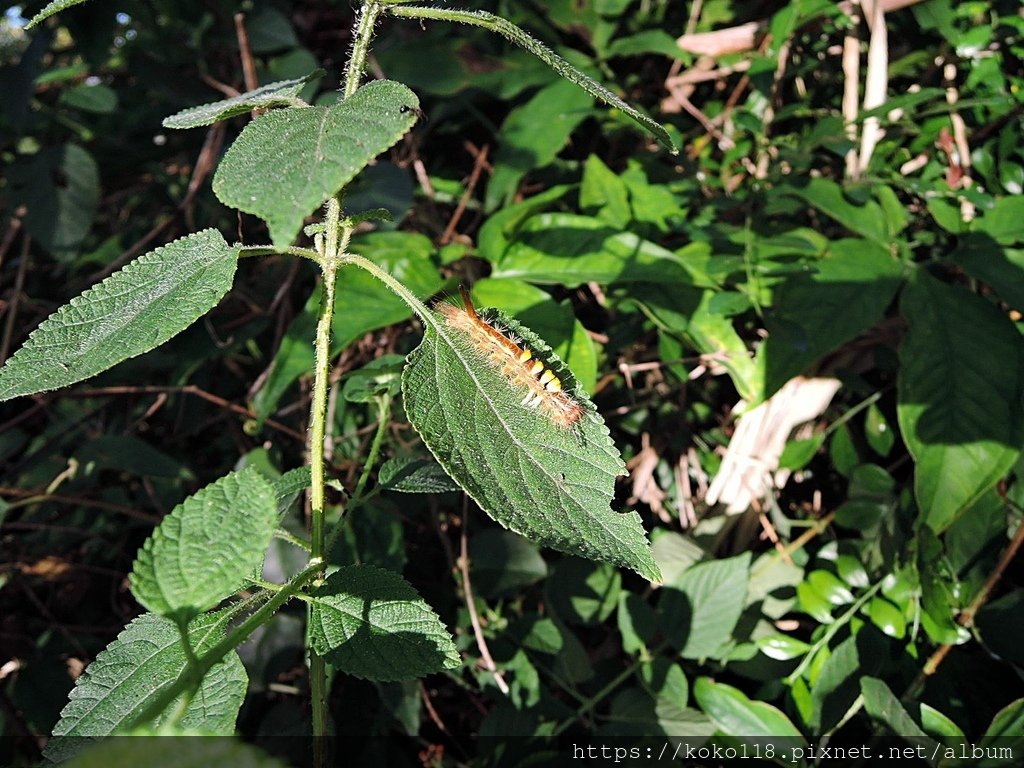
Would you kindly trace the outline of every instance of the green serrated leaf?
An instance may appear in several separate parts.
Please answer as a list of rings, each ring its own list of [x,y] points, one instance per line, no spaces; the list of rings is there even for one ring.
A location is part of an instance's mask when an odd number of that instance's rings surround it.
[[[624,472],[624,465],[599,414],[563,364],[533,332],[501,313],[491,312],[483,315],[522,341],[559,379],[584,411],[580,419],[568,429],[554,424],[540,411],[520,404],[526,392],[515,391],[500,371],[490,367],[484,353],[473,347],[462,332],[448,327],[438,315],[431,313],[424,318],[427,328],[421,345],[411,354],[403,378],[403,393],[408,417],[444,469],[496,522],[554,549],[627,567],[654,581],[660,578],[637,513],[610,511],[615,478]]]
[[[330,196],[335,194],[375,157],[392,146],[412,127],[419,109],[418,99],[406,86],[383,79],[359,88],[350,98],[331,107],[292,108],[272,111],[251,122],[227,152],[215,174],[212,190],[224,204],[258,216],[267,221],[274,245],[287,246],[296,238],[305,217],[312,213]]]
[[[393,15],[407,18],[434,19],[482,27],[497,33],[528,51],[543,61],[561,76],[603,102],[622,111],[655,137],[665,147],[672,153],[678,152],[669,134],[661,125],[625,102],[615,94],[576,68],[515,25],[503,18],[483,11],[466,11],[457,9],[398,6],[392,6],[387,9]]]
[[[460,666],[460,657],[448,633],[434,612],[407,582],[394,572],[371,566],[361,565],[341,568],[330,575],[325,583],[311,594],[310,641],[315,651],[340,670],[357,677],[381,681],[409,679]]]
[[[270,83],[231,98],[186,109],[164,119],[162,123],[164,127],[174,129],[185,129],[209,125],[257,109],[264,109],[274,107],[301,106],[298,102],[298,96],[306,84],[317,80],[327,73],[322,69],[318,69],[304,77]]]
[[[52,0],[52,2],[48,3],[43,9],[32,18],[26,26],[26,29],[29,29],[55,14],[66,9],[85,2],[85,0]]]
[[[1024,341],[1010,320],[991,303],[960,288],[946,285],[920,271],[905,289],[900,306],[909,328],[900,350],[898,420],[903,438],[915,462],[915,494],[925,522],[939,533],[1005,475],[1017,460],[1024,437]]]
[[[279,515],[283,514],[301,492],[305,491],[311,484],[311,471],[309,465],[290,470],[273,482],[273,491],[277,504],[277,510]]]
[[[405,493],[442,493],[460,490],[459,486],[446,474],[441,466],[433,461],[405,457],[388,459],[381,467],[378,474],[378,483],[388,490]]]
[[[101,651],[77,681],[45,750],[46,757],[53,762],[63,761],[95,739],[123,732],[135,716],[179,678],[188,664],[179,631],[172,621],[148,612],[132,621],[105,650]],[[206,675],[178,724],[181,728],[213,735],[233,734],[237,714],[244,698],[248,682],[242,662],[235,652],[231,652]],[[188,626],[188,636],[194,652],[199,656],[223,638],[224,617],[207,614],[197,618]],[[167,711],[174,712],[176,704],[172,704]]]
[[[154,348],[167,341],[215,306],[230,288],[237,263],[237,249],[228,246],[219,233],[211,229],[190,235],[143,255],[46,318],[0,371],[0,400],[59,388],[82,380]]]
[[[151,611],[183,622],[215,605],[238,590],[259,566],[272,537],[277,521],[277,505],[273,487],[256,469],[248,468],[226,476],[207,486],[175,507],[148,539],[140,550],[129,579],[132,591],[138,601]]]

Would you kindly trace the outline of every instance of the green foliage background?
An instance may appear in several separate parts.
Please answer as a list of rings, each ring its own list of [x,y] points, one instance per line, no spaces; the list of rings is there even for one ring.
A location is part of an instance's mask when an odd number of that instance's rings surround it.
[[[616,505],[641,513],[665,584],[656,589],[634,573],[548,551],[490,522],[424,464],[418,480],[385,479],[430,457],[400,411],[387,433],[379,493],[350,518],[329,559],[400,571],[453,632],[464,666],[418,686],[339,675],[331,692],[336,731],[352,764],[417,765],[420,751],[437,760],[508,764],[572,738],[792,735],[809,742],[911,744],[963,740],[1024,748],[1024,631],[1019,546],[1024,395],[1024,140],[1021,117],[1024,22],[1015,3],[931,0],[888,14],[889,101],[870,112],[886,130],[863,174],[847,174],[840,53],[846,33],[868,37],[829,1],[676,4],[657,0],[505,0],[474,5],[522,25],[566,59],[663,122],[682,150],[676,158],[510,41],[477,28],[388,20],[378,31],[373,65],[415,94],[426,119],[347,188],[346,209],[392,213],[352,239],[352,250],[384,267],[424,299],[472,282],[478,304],[500,308],[546,340],[593,398],[632,474],[619,485]],[[57,721],[77,671],[113,641],[130,642],[139,610],[124,580],[152,526],[187,496],[236,468],[274,480],[303,463],[312,336],[320,300],[313,265],[281,256],[243,260],[230,293],[204,318],[162,346],[70,389],[5,403],[0,411],[1,659],[18,667],[0,681],[0,752],[28,765]],[[335,103],[352,19],[349,3],[92,1],[27,34],[9,16],[0,34],[0,234],[4,359],[53,311],[139,254],[209,227],[245,244],[269,239],[259,220],[230,213],[210,191],[215,171],[246,116],[184,132],[162,127],[165,117],[243,89],[233,14],[241,9],[260,84],[293,81],[267,103],[300,96],[324,109]],[[333,332],[332,477],[352,491],[377,418],[372,398],[422,336],[407,307],[363,270],[342,269]],[[798,374],[836,376],[843,385],[827,410],[788,442],[781,460],[790,480],[745,514],[727,515],[703,499],[733,433],[736,402],[757,405]],[[264,747],[307,728],[301,611],[290,610],[239,653],[251,680],[237,730]],[[662,113],[666,76],[699,63],[673,42],[691,23],[698,32],[767,19],[758,49],[720,57],[721,76],[696,83],[688,98],[696,112]],[[267,556],[267,578],[298,571],[296,549],[278,538]],[[318,642],[345,631],[345,599],[326,587],[337,616],[324,615]],[[292,504],[283,526],[303,532],[302,504]],[[219,238],[210,259],[228,270]],[[956,144],[962,119],[969,156]],[[223,535],[248,535],[242,522]]]

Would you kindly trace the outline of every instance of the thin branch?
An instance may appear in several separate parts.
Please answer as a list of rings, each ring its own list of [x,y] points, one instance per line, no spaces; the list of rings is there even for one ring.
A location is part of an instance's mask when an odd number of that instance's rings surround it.
[[[467,183],[466,188],[440,239],[439,244],[444,245],[448,244],[454,235],[457,226],[470,200],[477,185],[483,170],[487,165],[487,157],[489,148],[486,144],[482,149],[476,152],[473,169]]]
[[[22,245],[12,298],[8,304],[6,320],[2,340],[0,344],[0,364],[4,363],[7,359],[14,330],[14,325],[22,292],[24,287],[25,277],[27,269],[30,238],[27,233],[23,238]],[[17,231],[17,228],[12,227],[11,231]]]
[[[0,241],[0,266],[2,266],[6,254],[13,242],[22,225],[22,218],[26,212],[25,206],[20,206],[9,221],[2,241]]]
[[[35,491],[30,489],[0,486],[0,496],[19,498],[20,500],[9,506],[24,506],[37,503],[50,502],[65,504],[81,507],[102,509],[114,512],[155,525],[160,522],[162,517],[139,511],[134,508],[108,502],[81,497]]]
[[[1019,525],[1013,538],[1002,554],[996,566],[987,578],[982,587],[968,606],[957,617],[958,624],[968,629],[973,628],[976,615],[989,599],[995,587],[1024,544],[1024,525]],[[935,673],[946,657],[955,645],[946,643],[937,648],[929,658],[901,698],[904,703],[915,700],[923,689],[927,679]]]
[[[245,13],[235,13],[233,18],[236,32],[236,37],[239,47],[239,53],[242,66],[244,84],[247,91],[255,90],[258,86],[258,80],[247,31],[245,24]],[[256,117],[256,110],[252,116]]]
[[[463,589],[476,642],[480,652],[481,660],[486,668],[493,676],[499,690],[507,697],[510,692],[509,687],[491,656],[476,609],[469,570],[468,539],[467,532],[468,526],[465,516],[460,534],[460,555],[457,562],[462,578]]]
[[[69,391],[61,396],[82,397],[95,397],[113,395],[136,394],[152,394],[165,392],[171,394],[182,394],[193,395],[232,412],[250,419],[259,419],[258,414],[242,406],[230,402],[221,397],[208,392],[194,385],[186,385],[179,387],[172,386],[140,385],[138,386],[111,386]],[[279,422],[268,418],[262,423],[305,444],[305,435]]]

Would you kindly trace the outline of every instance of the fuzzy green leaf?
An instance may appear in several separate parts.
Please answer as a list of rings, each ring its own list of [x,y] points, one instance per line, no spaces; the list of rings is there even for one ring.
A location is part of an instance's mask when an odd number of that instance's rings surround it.
[[[247,468],[226,476],[207,486],[175,507],[148,539],[140,550],[129,579],[133,594],[150,611],[183,621],[214,606],[243,586],[248,576],[258,569],[277,523],[277,502],[273,488],[256,469]]]
[[[609,436],[608,429],[567,368],[533,332],[499,312],[485,312],[484,316],[522,340],[561,380],[565,388],[584,410],[580,419],[568,429],[554,424],[542,413],[521,404],[525,392],[516,391],[500,371],[490,367],[484,353],[471,346],[464,333],[449,327],[433,312],[424,317],[427,327],[421,345],[411,355],[402,379],[405,407],[410,419],[439,463],[487,514],[507,528],[560,551],[631,568],[655,582],[661,578],[636,511],[618,513],[610,509],[616,477],[624,473],[624,465]]]
[[[457,486],[438,464],[432,461],[407,457],[387,459],[378,472],[378,481],[381,487],[391,491],[406,493],[442,493],[460,490]]]
[[[628,104],[604,86],[597,82],[543,45],[517,26],[503,18],[484,11],[472,11],[434,7],[392,5],[387,12],[400,17],[447,21],[481,27],[497,33],[528,51],[543,61],[559,75],[610,106],[619,109],[656,138],[658,142],[674,154],[678,152],[666,129],[654,120]]]
[[[162,123],[164,127],[174,129],[185,129],[209,125],[257,109],[285,106],[300,106],[298,95],[307,83],[314,81],[326,74],[324,70],[318,69],[304,77],[270,83],[231,98],[186,109],[164,119]]]
[[[925,522],[939,533],[1006,474],[1019,456],[1024,434],[1024,340],[1008,318],[992,304],[963,290],[947,285],[921,272],[905,287],[900,307],[910,329],[900,349],[900,366],[898,417],[901,433],[915,461],[915,494]]]
[[[77,681],[47,746],[46,755],[52,762],[60,762],[86,745],[89,740],[120,733],[132,725],[131,719],[180,677],[187,664],[180,632],[172,621],[149,612],[132,621],[105,650],[101,651]],[[237,654],[232,651],[207,673],[179,723],[179,727],[214,735],[233,734],[237,714],[245,695],[248,682],[245,670]],[[222,639],[224,626],[223,617],[204,614],[189,625],[188,636],[194,652],[199,656]],[[167,711],[176,710],[173,703]]]
[[[351,180],[368,163],[399,140],[415,123],[419,101],[405,85],[383,80],[365,85],[344,101],[330,107],[292,108],[272,111],[251,122],[229,149],[216,172],[213,183],[213,191],[224,204],[258,216],[267,221],[275,245],[288,246],[299,233],[304,219]]]
[[[212,229],[190,235],[143,255],[46,318],[0,371],[0,400],[55,389],[86,379],[127,359],[152,350],[189,326],[218,303],[231,286],[237,262],[237,249],[228,246],[220,234]]]
[[[372,566],[361,565],[341,568],[330,575],[325,583],[311,594],[310,642],[315,651],[340,670],[358,677],[380,681],[409,679],[460,666],[460,657],[448,633],[433,610],[423,601],[412,587],[394,572]]]
[[[25,29],[29,29],[55,14],[66,9],[85,2],[85,0],[54,0],[49,3],[30,20]]]

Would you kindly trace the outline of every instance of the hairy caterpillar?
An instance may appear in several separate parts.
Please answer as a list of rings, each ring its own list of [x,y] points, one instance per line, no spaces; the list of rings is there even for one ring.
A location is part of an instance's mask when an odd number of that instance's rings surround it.
[[[583,415],[583,408],[574,397],[563,389],[562,383],[555,373],[536,357],[531,349],[520,341],[508,335],[478,315],[466,290],[460,287],[464,307],[442,301],[436,308],[450,328],[462,334],[492,367],[500,371],[514,389],[525,392],[521,405],[539,410],[553,423],[562,428],[571,428]]]

